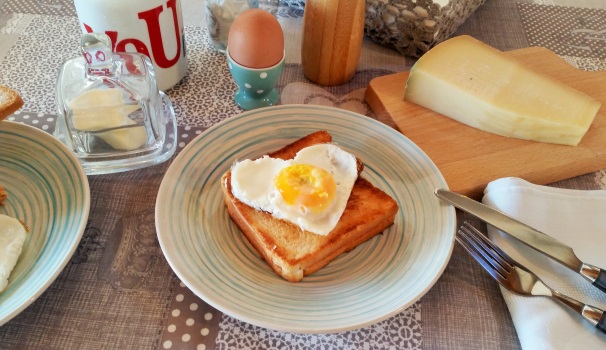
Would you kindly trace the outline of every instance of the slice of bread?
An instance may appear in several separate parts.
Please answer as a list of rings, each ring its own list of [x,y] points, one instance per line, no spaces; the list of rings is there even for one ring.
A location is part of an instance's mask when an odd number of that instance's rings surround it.
[[[344,212],[335,228],[326,236],[304,231],[294,224],[274,217],[269,213],[255,209],[243,203],[233,196],[231,189],[231,170],[223,175],[221,182],[226,207],[230,216],[246,237],[276,273],[291,282],[298,282],[305,276],[317,271],[341,254],[349,251],[378,234],[392,224],[399,206],[391,197],[360,176],[356,180]],[[292,159],[300,149],[319,143],[330,143],[332,139],[331,135],[325,131],[319,131],[296,141],[269,155],[271,158]],[[363,168],[362,162],[358,159],[358,171],[361,172]]]
[[[0,85],[0,121],[16,111],[23,105],[23,101],[20,96],[17,92],[5,86]]]

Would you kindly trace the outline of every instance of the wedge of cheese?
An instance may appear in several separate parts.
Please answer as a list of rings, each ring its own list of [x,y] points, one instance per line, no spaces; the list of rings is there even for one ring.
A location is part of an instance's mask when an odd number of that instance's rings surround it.
[[[458,36],[445,41],[431,49],[414,64],[407,81],[404,99],[415,103],[475,128],[503,136],[573,146],[577,145],[586,133],[601,105],[599,101],[558,81],[529,69],[501,52],[469,36]]]

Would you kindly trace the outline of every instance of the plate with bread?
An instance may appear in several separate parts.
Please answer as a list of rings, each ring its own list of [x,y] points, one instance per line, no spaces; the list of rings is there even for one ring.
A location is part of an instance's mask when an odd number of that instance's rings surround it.
[[[10,121],[0,121],[0,327],[32,304],[53,282],[61,272],[76,250],[86,226],[90,205],[90,196],[88,180],[80,164],[73,154],[61,143],[48,133],[30,126]]]
[[[156,203],[156,226],[160,245],[169,264],[184,284],[199,297],[225,314],[257,326],[295,333],[332,333],[356,329],[382,321],[402,311],[420,299],[435,283],[445,268],[453,249],[456,218],[454,209],[440,202],[433,194],[435,188],[448,186],[438,169],[422,150],[396,130],[369,117],[337,108],[308,105],[282,105],[249,111],[232,117],[206,130],[183,149],[171,164],[162,181]]]

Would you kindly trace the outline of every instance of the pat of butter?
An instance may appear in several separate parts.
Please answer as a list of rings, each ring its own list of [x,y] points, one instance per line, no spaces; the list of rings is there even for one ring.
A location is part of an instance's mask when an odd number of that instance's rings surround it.
[[[529,69],[514,59],[491,47],[469,36],[459,36],[448,40],[431,49],[414,64],[407,81],[404,99],[425,107],[475,128],[499,135],[542,142],[570,145],[576,146],[586,133],[601,105],[599,101],[563,83]]]
[[[92,89],[78,96],[70,105],[73,112],[72,120],[75,128],[81,130],[90,131],[94,131],[111,128],[116,128],[138,124],[129,118],[128,115],[141,107],[137,105],[126,105],[122,100],[121,91],[117,89]],[[147,134],[144,126],[133,126],[100,133],[98,135],[112,147],[119,150],[134,150],[146,144],[147,140]]]

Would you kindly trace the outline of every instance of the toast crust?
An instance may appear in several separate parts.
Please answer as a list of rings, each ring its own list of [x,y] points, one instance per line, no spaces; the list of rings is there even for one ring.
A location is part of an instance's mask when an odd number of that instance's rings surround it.
[[[221,183],[225,204],[230,216],[246,237],[276,273],[291,282],[300,281],[303,277],[319,270],[342,253],[347,252],[381,232],[393,223],[398,206],[392,198],[360,176],[355,182],[344,212],[335,228],[326,236],[304,231],[294,224],[275,218],[269,213],[255,209],[243,203],[233,196],[231,189],[231,170],[222,176]],[[331,141],[330,133],[320,131],[298,140],[271,154],[273,158],[290,159],[302,148],[318,143],[327,143]],[[362,162],[359,161],[359,172],[363,167]]]
[[[13,113],[23,106],[24,103],[20,95],[15,91],[5,86],[0,85],[0,121]]]

